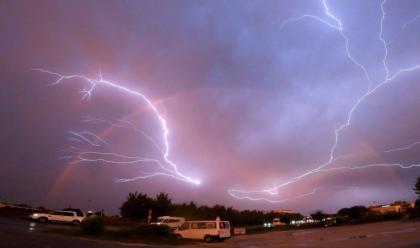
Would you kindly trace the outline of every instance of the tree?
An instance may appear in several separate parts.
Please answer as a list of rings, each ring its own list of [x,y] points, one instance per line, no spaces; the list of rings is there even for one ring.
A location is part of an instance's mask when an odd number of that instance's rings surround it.
[[[126,200],[120,208],[120,212],[122,217],[139,221],[139,220],[144,221],[146,221],[148,214],[149,209],[151,209],[153,205],[153,199],[149,198],[146,194],[138,193],[137,191],[134,193],[129,193],[129,195]]]
[[[173,209],[172,206],[172,200],[167,196],[169,195],[162,192],[157,195],[156,194],[156,199],[153,205],[154,205],[153,210],[152,208],[154,217],[157,217],[171,214]]]
[[[413,189],[417,195],[417,200],[416,198],[414,212],[415,216],[420,217],[420,176],[418,176],[415,184],[413,188]]]
[[[294,220],[294,221],[301,220],[305,217],[299,213],[283,213],[277,216],[279,217],[281,222],[288,224],[290,224],[290,222]]]
[[[362,205],[358,206],[354,206],[350,208],[344,208],[340,209],[337,213],[338,216],[347,217],[351,219],[360,219],[365,216],[369,213],[369,209],[364,206],[360,206]]]
[[[413,188],[413,189],[417,195],[417,198],[420,199],[420,176],[418,177],[417,178],[416,183]]]
[[[348,208],[343,208],[341,209],[337,212],[338,217],[339,216],[344,217],[349,217],[350,213],[350,209]]]
[[[314,212],[311,215],[311,216],[314,220],[321,221],[326,217],[327,217],[327,213],[326,215],[322,210],[318,210]]]

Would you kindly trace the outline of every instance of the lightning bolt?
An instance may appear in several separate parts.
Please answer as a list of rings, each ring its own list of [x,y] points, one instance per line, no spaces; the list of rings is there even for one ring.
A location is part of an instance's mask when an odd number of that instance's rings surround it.
[[[396,148],[390,149],[383,152],[387,153],[393,152],[400,151],[408,150],[420,144],[420,142],[418,141],[416,142],[415,142],[407,146]]]
[[[402,27],[394,38],[395,39],[393,39],[386,44],[389,46],[395,42],[401,35],[404,31],[405,33],[406,28],[415,22],[419,19],[420,19],[420,14],[414,17],[409,21],[405,23],[404,23]]]
[[[164,149],[159,145],[157,141],[156,141],[149,135],[145,132],[139,128],[133,123],[126,120],[117,119],[113,120],[112,120],[97,118],[85,117],[87,118],[82,119],[82,122],[88,122],[86,123],[93,122],[101,122],[109,125],[110,126],[117,128],[127,129],[132,130],[139,134],[148,140],[160,153],[164,154]]]
[[[319,189],[318,187],[313,189],[309,192],[305,193],[295,196],[288,198],[278,200],[274,200],[263,197],[252,197],[248,195],[250,193],[245,191],[238,192],[236,193],[241,193],[244,195],[239,194],[234,197],[240,200],[242,200],[247,199],[245,200],[261,201],[265,201],[271,203],[282,203],[288,201],[290,201],[305,197],[316,194]]]
[[[344,41],[346,54],[349,60],[353,62],[356,66],[360,68],[368,82],[369,82],[368,86],[368,90],[370,90],[373,84],[366,67],[353,57],[350,51],[349,46],[349,40],[344,32],[343,28],[342,21],[340,20],[331,13],[327,4],[325,0],[322,1],[323,5],[325,14],[333,20],[334,20],[335,24],[333,24],[326,20],[318,16],[307,14],[301,16],[296,18],[290,18],[284,21],[280,26],[280,30],[284,28],[287,25],[292,22],[298,22],[307,19],[311,19],[321,23],[337,31]]]
[[[277,200],[270,199],[263,197],[250,197],[250,196],[246,194],[242,195],[239,195],[235,198],[242,200],[246,199],[247,200],[259,201],[263,201],[271,203],[282,203],[295,200],[313,195],[314,195],[319,192],[322,188],[321,187],[317,187],[306,193],[304,193],[288,198],[281,199]],[[353,190],[358,190],[359,188],[360,187],[350,186],[336,186],[333,188],[337,188]]]
[[[280,189],[298,182],[302,179],[318,172],[326,172],[336,170],[364,169],[372,167],[397,167],[403,169],[407,169],[419,167],[418,165],[405,166],[400,164],[372,164],[355,167],[344,167],[324,169],[327,166],[332,164],[336,159],[335,152],[338,145],[341,133],[351,125],[352,118],[354,113],[365,99],[374,94],[378,89],[391,82],[402,74],[414,71],[420,68],[420,64],[410,67],[401,69],[391,76],[387,63],[388,51],[388,45],[383,36],[384,21],[386,14],[384,7],[386,0],[382,0],[380,5],[381,15],[378,39],[382,42],[384,49],[384,55],[382,58],[382,62],[385,72],[384,80],[380,82],[375,86],[371,80],[368,72],[365,66],[358,62],[352,55],[349,48],[349,39],[344,33],[342,21],[331,12],[326,0],[322,0],[322,5],[324,10],[324,14],[331,19],[335,23],[332,23],[318,16],[306,14],[296,18],[290,18],[284,21],[279,27],[282,28],[291,23],[301,21],[307,19],[316,21],[321,23],[332,29],[337,30],[344,41],[347,58],[362,70],[364,75],[369,83],[367,91],[357,99],[347,114],[346,120],[338,128],[334,130],[335,139],[329,153],[329,157],[327,161],[319,165],[315,168],[285,182],[281,183],[269,188],[258,190],[248,190],[230,189],[226,192],[231,196],[238,199],[246,199],[256,201],[258,200],[273,201],[263,197],[252,197],[253,194],[266,194],[270,196],[278,195]],[[282,202],[287,201],[287,199],[283,199],[275,202]],[[408,25],[415,21],[417,17],[411,21]],[[398,148],[389,150],[389,151],[398,150]],[[401,149],[406,149],[406,147]]]
[[[383,43],[384,49],[384,55],[382,61],[383,66],[385,70],[385,79],[386,81],[389,77],[390,72],[387,64],[388,50],[388,46],[383,36],[384,22],[386,14],[384,7],[386,0],[383,0],[381,3],[380,7],[382,15],[381,14],[380,26],[380,30],[378,38]]]
[[[130,122],[122,120],[111,121],[107,120],[86,118],[82,121],[89,122],[95,121],[98,122],[104,122],[122,128],[131,128],[145,137],[163,154],[161,159],[148,158],[132,156],[127,156],[122,154],[91,151],[84,152],[73,148],[70,150],[76,157],[76,163],[89,162],[100,162],[113,165],[124,164],[128,164],[137,165],[144,162],[157,164],[162,171],[151,173],[134,178],[122,179],[118,179],[119,182],[126,182],[140,179],[144,179],[159,176],[164,176],[174,178],[174,179],[198,185],[200,181],[187,176],[180,172],[177,166],[169,157],[170,151],[170,147],[168,139],[169,135],[169,130],[166,119],[160,114],[157,108],[150,99],[140,92],[126,87],[122,85],[103,79],[101,71],[99,75],[99,79],[95,79],[82,75],[75,74],[71,75],[64,75],[44,69],[36,68],[34,70],[54,76],[57,78],[51,85],[56,85],[73,80],[80,80],[87,83],[86,87],[81,90],[82,95],[82,99],[90,100],[95,88],[99,86],[107,86],[124,93],[138,97],[143,100],[159,121],[162,133],[163,141],[163,149],[149,136]],[[76,140],[83,141],[93,146],[99,146],[101,143],[106,144],[106,142],[92,133],[87,131],[79,132],[71,131],[70,134],[72,134]]]
[[[73,131],[69,131],[69,132],[72,136],[69,138],[77,141],[83,141],[91,145],[91,146],[95,146],[98,147],[102,145],[106,145],[107,144],[104,140],[93,133],[89,131],[83,131],[79,132]],[[88,137],[90,136],[91,138]]]
[[[357,170],[375,167],[397,167],[403,169],[409,169],[417,167],[420,167],[420,164],[415,164],[405,165],[398,163],[390,163],[392,164],[386,163],[378,163],[374,164],[370,164],[359,166],[355,166],[351,167],[347,166],[343,167],[335,167],[331,168],[323,169],[318,170],[317,172],[328,172],[340,170]]]

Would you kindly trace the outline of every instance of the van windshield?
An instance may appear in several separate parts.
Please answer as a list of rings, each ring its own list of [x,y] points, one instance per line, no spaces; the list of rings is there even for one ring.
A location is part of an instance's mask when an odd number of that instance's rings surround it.
[[[185,222],[184,224],[179,227],[179,230],[185,230],[189,229],[189,225],[190,223],[189,222]]]

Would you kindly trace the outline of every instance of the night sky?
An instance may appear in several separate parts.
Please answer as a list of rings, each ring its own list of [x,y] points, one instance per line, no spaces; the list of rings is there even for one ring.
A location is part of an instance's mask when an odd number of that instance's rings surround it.
[[[176,202],[196,201],[200,204],[222,204],[240,209],[290,209],[306,213],[319,209],[332,213],[341,207],[416,199],[412,186],[420,172],[420,81],[420,9],[420,1],[411,0],[365,1],[308,1],[210,0],[72,1],[4,1],[0,1],[0,200],[53,208],[74,207],[100,209],[115,214],[129,192],[137,191],[153,195],[164,191]],[[63,75],[82,75],[97,81],[80,78],[64,79],[53,85],[60,77],[34,68],[39,68]],[[166,121],[169,133],[166,146],[160,116]],[[125,88],[143,94],[150,101],[130,93]],[[140,176],[148,178],[122,182],[117,179],[133,179]],[[104,79],[124,88],[103,84]]]

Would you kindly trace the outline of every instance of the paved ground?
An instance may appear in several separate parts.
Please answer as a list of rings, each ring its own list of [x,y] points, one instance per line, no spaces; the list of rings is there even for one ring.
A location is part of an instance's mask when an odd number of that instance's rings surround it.
[[[0,247],[4,248],[76,248],[80,247],[87,248],[126,248],[131,246],[138,247],[157,247],[155,246],[121,244],[114,242],[108,242],[75,238],[73,237],[45,232],[48,228],[50,230],[55,228],[64,229],[80,228],[76,226],[60,224],[43,224],[20,219],[0,217]]]
[[[264,248],[277,247],[350,247],[362,248],[369,247],[420,247],[420,221],[414,222],[402,222],[392,221],[390,222],[385,222],[347,226],[297,230],[292,231],[274,232],[262,234],[245,236],[239,236],[227,241],[222,244],[205,244],[199,247],[240,247],[249,248],[260,247]]]
[[[210,248],[229,247],[239,247],[249,248],[260,247],[264,248],[277,247],[353,247],[361,248],[370,247],[420,247],[420,221],[414,222],[399,222],[394,221],[388,222],[349,226],[323,228],[319,229],[310,229],[269,233],[253,235],[239,236],[233,238],[222,243],[217,242],[208,244],[204,243],[196,243],[180,246],[182,248],[191,248],[206,247]],[[28,247],[39,248],[72,248],[76,247],[97,248],[107,248],[146,247],[164,247],[136,244],[124,244],[113,242],[109,242],[89,240],[54,234],[44,232],[48,228],[62,228],[66,229],[77,228],[69,225],[49,224],[41,224],[24,220],[0,217],[0,247],[9,248],[24,248]]]

